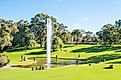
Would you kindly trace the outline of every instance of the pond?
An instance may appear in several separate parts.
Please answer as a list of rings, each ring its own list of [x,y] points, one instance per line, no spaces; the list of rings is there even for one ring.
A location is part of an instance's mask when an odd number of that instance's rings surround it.
[[[65,66],[70,65],[76,65],[81,64],[86,62],[79,60],[81,59],[69,58],[58,58],[58,59],[55,57],[51,57],[51,62],[50,67],[52,68]],[[33,64],[23,65],[14,65],[11,67],[16,67],[25,68],[29,68],[41,66],[44,66],[44,68],[48,68],[47,67],[46,63],[47,59],[46,57],[31,57],[27,59],[32,60],[33,60],[34,63]]]
[[[84,63],[84,61],[82,61],[79,59],[76,60],[72,58],[73,59],[67,58],[60,58],[56,59],[55,57],[51,57],[51,63],[50,67],[53,68],[54,67],[58,67],[70,65],[76,65]],[[35,58],[37,62],[36,61],[36,65],[40,66],[38,65],[45,65],[43,66],[47,67],[46,64],[47,58],[45,57],[37,57]],[[34,58],[29,58],[32,59]]]

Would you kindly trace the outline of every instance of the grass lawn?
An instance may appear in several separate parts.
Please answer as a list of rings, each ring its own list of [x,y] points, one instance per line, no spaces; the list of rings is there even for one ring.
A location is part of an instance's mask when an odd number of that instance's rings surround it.
[[[77,54],[80,54],[81,57],[79,58],[83,58],[91,60],[95,60],[99,58],[105,58],[107,59],[106,62],[102,62],[98,64],[91,63],[93,64],[90,66],[87,65],[89,64],[77,65],[71,65],[63,67],[53,68],[45,70],[33,71],[32,72],[30,68],[24,69],[26,68],[0,68],[0,80],[121,80],[121,76],[120,78],[121,72],[121,49],[120,45],[119,47],[116,46],[112,48],[104,48],[100,47],[97,45],[66,45],[63,52],[61,51],[57,51],[52,53],[52,56],[55,56],[57,53],[59,57],[77,57]],[[8,52],[7,53],[11,61],[10,64],[27,64],[32,62],[30,61],[20,62],[20,57],[21,55],[25,55],[26,57],[37,56],[46,56],[45,51],[44,49],[33,49],[31,50],[24,50],[20,51]],[[114,65],[114,69],[102,69],[105,67],[111,65],[109,64],[113,64]]]
[[[105,65],[104,64],[100,64],[98,65],[91,65],[93,66],[83,65],[77,66],[75,65],[63,67],[50,69],[46,70],[36,71],[32,71],[29,69],[22,69],[18,68],[20,69],[16,68],[12,69],[13,68],[7,69],[0,69],[0,76],[1,74],[0,79],[3,80],[119,80],[121,79],[120,74],[121,76],[121,65],[117,65],[113,66],[116,67],[112,70],[108,70],[102,69]]]

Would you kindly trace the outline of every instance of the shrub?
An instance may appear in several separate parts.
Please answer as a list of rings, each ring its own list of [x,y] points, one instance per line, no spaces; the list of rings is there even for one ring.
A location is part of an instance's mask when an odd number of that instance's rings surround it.
[[[10,61],[7,55],[2,53],[0,55],[0,67],[6,66]]]

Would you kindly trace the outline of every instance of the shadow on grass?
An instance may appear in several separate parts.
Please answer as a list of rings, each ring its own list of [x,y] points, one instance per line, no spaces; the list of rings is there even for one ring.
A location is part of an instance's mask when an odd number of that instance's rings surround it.
[[[10,52],[17,52],[26,50],[39,49],[41,48],[39,47],[31,48],[31,49],[23,47],[18,47],[20,48],[10,48],[5,51]]]
[[[33,52],[27,53],[24,55],[37,55],[46,54],[46,51],[42,51],[40,52]]]
[[[121,50],[117,50],[116,52],[121,52]]]
[[[91,47],[83,48],[72,50],[73,53],[80,52],[93,53],[91,52],[95,53],[99,52],[108,51],[118,50],[121,49],[121,46],[113,47],[104,47],[98,46],[95,46]],[[121,50],[120,50],[120,51],[121,51]]]
[[[121,61],[117,61],[115,62],[111,62],[105,64],[121,64]]]
[[[72,45],[68,46],[64,46],[64,48],[73,47],[75,46],[70,46]]]
[[[8,52],[14,52],[23,51],[27,49],[23,47],[22,47],[18,48],[12,48],[5,50]]]
[[[121,54],[107,54],[103,55],[93,56],[86,59],[86,63],[96,63],[103,62],[111,60],[120,59],[121,58]]]

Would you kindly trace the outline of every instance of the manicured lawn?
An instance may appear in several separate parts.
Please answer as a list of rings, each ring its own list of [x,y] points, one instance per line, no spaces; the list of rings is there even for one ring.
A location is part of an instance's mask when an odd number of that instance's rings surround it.
[[[22,68],[0,68],[0,80],[121,80],[121,76],[120,78],[121,72],[121,47],[116,45],[115,47],[111,48],[103,48],[98,46],[100,45],[74,45],[68,44],[70,45],[66,45],[63,51],[57,51],[52,53],[52,56],[55,56],[57,53],[59,57],[72,57],[74,58],[78,56],[76,55],[80,54],[81,57],[80,58],[88,59],[91,61],[92,61],[96,60],[100,58],[101,59],[105,58],[107,60],[104,62],[102,62],[98,64],[92,63],[91,64],[93,65],[89,66],[87,65],[89,64],[77,65],[71,65],[63,67],[51,68],[51,69],[35,71],[31,71],[31,68],[26,68],[28,69]],[[43,49],[33,49],[31,50],[25,50],[19,51],[7,52],[8,55],[11,61],[10,64],[25,64],[32,63],[32,61],[28,61],[20,62],[20,56],[23,55],[27,57],[40,56],[46,56],[46,51]],[[114,69],[102,69],[105,67],[111,65],[109,64],[113,64],[114,65]]]
[[[36,71],[32,71],[29,69],[16,69],[18,68],[12,69],[0,69],[0,76],[1,74],[0,79],[3,80],[119,80],[121,79],[120,74],[121,76],[121,65],[115,65],[113,70],[106,70],[102,68],[107,65],[102,64],[99,64],[90,66],[86,65],[81,65],[79,66],[75,65],[58,68],[55,68],[46,70]]]

